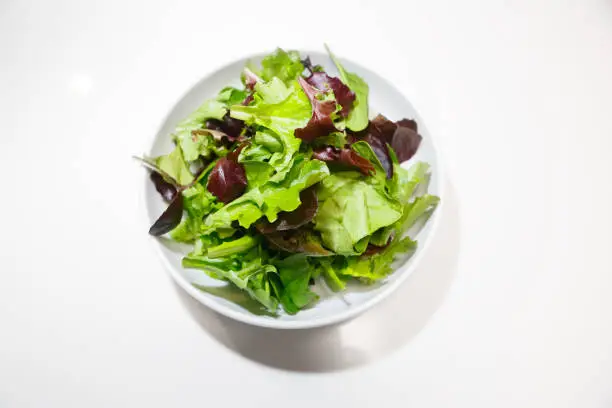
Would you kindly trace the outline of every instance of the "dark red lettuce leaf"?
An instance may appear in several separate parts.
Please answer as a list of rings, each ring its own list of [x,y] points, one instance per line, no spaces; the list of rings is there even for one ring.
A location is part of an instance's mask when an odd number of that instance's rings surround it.
[[[382,115],[379,114],[371,123],[376,129],[379,135],[392,147],[396,154],[400,163],[409,160],[416,152],[421,142],[422,138],[418,133],[418,129],[416,121],[408,119],[402,119],[394,123]]]
[[[341,105],[342,109],[340,113],[343,117],[347,117],[352,107],[355,100],[355,93],[350,90],[339,78],[329,76],[324,72],[313,72],[306,80],[309,84],[322,91],[326,91],[330,89],[333,91],[337,102]]]
[[[223,203],[229,203],[243,194],[247,186],[247,178],[243,167],[237,162],[226,157],[219,159],[208,178],[207,189]]]
[[[346,167],[358,169],[363,175],[370,175],[375,173],[375,167],[370,161],[363,157],[353,150],[349,148],[344,148],[340,149],[329,146],[328,147],[320,148],[313,151],[313,158],[326,162],[337,163],[346,166]]]
[[[177,188],[173,184],[166,181],[158,172],[152,171],[150,175],[150,178],[154,184],[156,189],[164,199],[168,202],[173,201],[177,194]]]
[[[397,120],[397,125],[402,127],[406,127],[413,130],[413,131],[418,132],[418,126],[416,121],[409,119],[402,119],[398,121]]]
[[[183,198],[182,194],[178,193],[168,207],[155,222],[150,228],[149,233],[154,236],[160,236],[174,229],[181,221],[183,210]]]
[[[336,111],[336,102],[332,100],[323,101],[316,98],[324,93],[311,85],[304,78],[299,77],[299,82],[311,102],[312,108],[312,116],[307,125],[303,128],[299,128],[295,130],[295,136],[309,143],[320,136],[327,135],[337,130],[334,124],[331,115]]]
[[[357,133],[352,133],[349,138],[349,143],[355,143],[356,141],[363,140],[369,143],[384,168],[388,178],[391,178],[393,174],[393,168],[387,145],[391,145],[401,163],[411,158],[416,152],[420,144],[422,138],[417,132],[417,125],[414,120],[404,119],[397,122],[392,122],[382,115],[379,115],[373,119],[365,130]]]
[[[260,222],[256,225],[257,229],[263,234],[269,234],[281,231],[296,229],[312,221],[318,210],[318,201],[315,187],[314,186],[302,191],[300,195],[301,204],[297,209],[291,212],[282,212],[278,214],[278,218],[274,223],[270,223],[264,220]]]
[[[381,136],[376,128],[371,123],[364,131],[349,134],[348,143],[352,144],[358,141],[365,141],[369,144],[379,160],[386,174],[387,178],[391,178],[393,174],[393,167],[386,141]]]
[[[334,255],[334,253],[324,248],[321,244],[320,239],[316,236],[312,230],[303,227],[295,230],[283,231],[270,234],[264,234],[264,236],[272,248],[291,253],[303,253],[312,256],[329,256]]]
[[[391,146],[397,155],[399,163],[409,160],[416,152],[421,142],[422,138],[416,131],[410,128],[402,126],[398,126],[394,134]]]

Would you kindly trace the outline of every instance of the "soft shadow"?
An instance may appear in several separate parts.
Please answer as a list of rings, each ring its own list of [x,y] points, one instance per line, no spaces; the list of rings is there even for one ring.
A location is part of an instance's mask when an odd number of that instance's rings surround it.
[[[202,305],[177,286],[175,287],[183,304],[201,327],[223,345],[249,359],[279,369],[304,372],[325,372],[342,370],[368,363],[390,354],[404,346],[419,333],[442,304],[454,277],[459,251],[460,224],[457,197],[452,185],[447,180],[442,211],[437,232],[416,270],[391,296],[369,311],[345,324],[317,329],[301,330],[278,330],[255,327],[232,320],[213,311]]]

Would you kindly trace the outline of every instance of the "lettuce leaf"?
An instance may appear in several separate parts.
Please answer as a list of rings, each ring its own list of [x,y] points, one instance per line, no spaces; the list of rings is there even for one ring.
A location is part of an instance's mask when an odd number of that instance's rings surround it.
[[[374,186],[363,180],[357,173],[346,172],[333,174],[325,179],[320,185],[318,192],[320,200],[324,200],[320,206],[318,213],[314,220],[315,230],[320,231],[324,245],[339,254],[351,255],[355,253],[355,244],[362,239],[370,235],[379,229],[395,223],[402,215],[401,205],[389,197]]]
[[[183,201],[183,207],[187,215],[176,228],[170,232],[170,237],[176,241],[181,242],[193,242],[199,235],[204,216],[224,206],[202,185],[197,182],[195,185],[182,191]]]
[[[273,265],[277,268],[283,288],[279,298],[284,310],[290,314],[295,314],[301,309],[312,303],[318,299],[318,295],[311,291],[309,285],[310,279],[314,272],[314,267],[308,262],[308,258],[304,255],[300,254],[296,254],[288,257],[282,260],[276,260]]]
[[[369,121],[368,110],[368,98],[369,88],[366,82],[355,73],[351,73],[346,71],[340,62],[327,46],[326,47],[329,55],[339,71],[342,82],[348,86],[355,95],[355,99],[353,103],[353,108],[348,115],[346,123],[346,127],[351,130],[356,132],[365,129],[368,125]]]
[[[213,119],[222,120],[227,112],[227,108],[225,104],[215,99],[210,99],[205,102],[193,112],[179,123],[176,128],[173,135],[175,140],[182,149],[184,156],[187,161],[194,161],[201,155],[207,156],[210,143],[207,138],[196,138],[192,137],[192,131],[200,129],[203,127],[207,119]]]
[[[190,170],[188,165],[184,158],[182,150],[180,146],[176,146],[174,150],[167,155],[160,156],[154,159],[153,159],[156,166],[175,180],[181,185],[189,185],[194,179],[193,175]]]
[[[210,276],[229,281],[239,288],[247,292],[251,297],[259,302],[263,305],[270,311],[275,312],[278,307],[278,301],[272,294],[272,289],[268,275],[277,273],[276,268],[272,265],[264,263],[265,256],[260,248],[252,248],[241,256],[226,257],[220,258],[212,258],[208,256],[196,255],[189,255],[183,259],[183,267],[190,268],[200,269],[206,272]]]
[[[230,227],[233,221],[238,221],[239,225],[247,229],[258,219],[265,215],[270,222],[274,222],[281,211],[294,211],[300,204],[300,192],[322,180],[329,175],[329,170],[323,162],[316,160],[309,160],[300,155],[294,162],[290,171],[291,177],[287,176],[286,180],[281,183],[270,181],[259,187],[251,189],[241,196],[206,218],[203,228],[204,233],[216,230],[217,228]]]
[[[417,242],[407,237],[395,241],[382,251],[369,257],[363,256],[357,256],[347,257],[345,266],[339,270],[341,275],[353,277],[358,279],[365,283],[372,283],[388,276],[393,270],[392,264],[395,258],[399,255],[410,257],[416,250],[417,246]]]
[[[279,181],[288,169],[294,154],[299,150],[301,141],[294,136],[295,129],[304,127],[308,122],[311,116],[311,107],[310,102],[297,81],[292,81],[288,87],[278,81],[273,87],[266,88],[266,93],[255,92],[255,99],[249,106],[235,105],[230,108],[230,116],[244,121],[248,124],[260,126],[266,129],[267,137],[276,138],[282,147],[282,151],[275,152],[270,159],[270,163],[281,176],[277,177]],[[255,140],[256,144],[260,140]],[[278,150],[278,144],[275,149]]]
[[[276,77],[277,78],[286,83],[294,80],[305,70],[300,58],[299,52],[293,50],[285,51],[278,47],[273,53],[264,57],[261,64],[262,68],[259,74],[264,81],[269,81]]]

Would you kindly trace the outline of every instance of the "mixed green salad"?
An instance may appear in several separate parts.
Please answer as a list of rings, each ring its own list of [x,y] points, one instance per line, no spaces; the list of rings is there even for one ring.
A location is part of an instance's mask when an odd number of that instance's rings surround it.
[[[242,87],[226,87],[214,98],[206,101],[177,125],[172,135],[175,147],[168,155],[140,159],[151,171],[151,179],[168,206],[148,231],[155,236],[167,234],[172,240],[192,244],[192,250],[183,260],[183,267],[199,269],[213,278],[226,281],[248,294],[267,313],[277,314],[281,310],[291,315],[314,305],[319,299],[312,286],[319,282],[334,291],[342,291],[351,279],[367,284],[382,280],[393,271],[392,264],[395,257],[409,255],[415,251],[418,242],[413,240],[415,225],[423,224],[438,204],[439,198],[427,193],[429,164],[415,161],[406,169],[399,165],[413,157],[421,142],[416,121],[409,119],[393,121],[380,114],[374,115],[368,107],[369,85],[357,74],[346,71],[338,59],[328,51],[340,77],[329,76],[322,66],[313,64],[297,52],[278,49],[261,60],[261,67],[248,62],[241,75]]]

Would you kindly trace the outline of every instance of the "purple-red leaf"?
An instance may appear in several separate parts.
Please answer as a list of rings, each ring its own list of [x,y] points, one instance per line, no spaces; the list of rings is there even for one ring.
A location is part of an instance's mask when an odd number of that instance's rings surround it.
[[[402,126],[398,126],[394,134],[391,146],[396,153],[399,163],[409,160],[416,152],[421,142],[422,138],[416,131],[410,128]]]
[[[299,128],[295,130],[295,136],[307,142],[312,142],[316,137],[327,135],[337,130],[334,124],[331,116],[336,110],[336,102],[333,100],[320,100],[317,98],[325,93],[318,90],[307,82],[304,78],[300,77],[298,79],[304,91],[310,100],[312,108],[312,117],[304,128]]]
[[[387,145],[391,145],[401,163],[411,158],[416,152],[420,144],[422,138],[417,132],[417,125],[414,120],[404,119],[397,122],[392,122],[382,115],[379,115],[371,121],[367,129],[361,132],[350,135],[349,143],[355,143],[356,141],[363,140],[369,143],[384,168],[388,178],[392,177],[393,172],[393,168]]]
[[[211,193],[224,203],[229,203],[243,194],[247,186],[247,180],[245,172],[243,168],[240,164],[233,160],[224,157],[219,159],[212,171],[208,179],[207,188]]]
[[[371,123],[365,130],[358,133],[351,134],[348,140],[350,144],[360,141],[364,141],[368,143],[379,160],[388,178],[391,178],[393,174],[393,168],[387,145],[386,141],[381,136],[376,128]]]
[[[340,113],[343,117],[347,117],[352,107],[355,100],[355,93],[350,90],[339,78],[329,76],[324,72],[313,72],[306,80],[309,84],[322,91],[328,91],[330,88],[334,93],[335,98],[339,105],[341,105],[342,109]]]
[[[172,184],[168,182],[156,171],[151,171],[150,178],[154,184],[156,189],[160,194],[167,202],[171,202],[176,197],[177,193],[177,188]]]
[[[310,222],[315,216],[318,210],[318,200],[314,186],[300,192],[301,205],[297,209],[291,212],[282,212],[278,214],[278,218],[273,224],[266,221],[262,221],[257,224],[258,230],[263,234],[269,234],[281,231],[284,231],[296,229]]]
[[[180,223],[183,212],[183,195],[178,193],[168,207],[155,222],[150,228],[149,233],[154,236],[160,236],[172,230]]]
[[[375,173],[375,167],[370,161],[363,157],[353,150],[349,148],[344,148],[340,149],[329,146],[328,147],[320,148],[313,151],[313,158],[323,161],[341,164],[348,167],[358,169],[363,175],[370,175]]]

